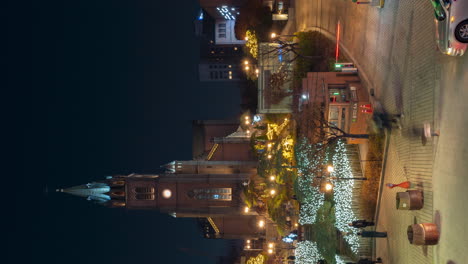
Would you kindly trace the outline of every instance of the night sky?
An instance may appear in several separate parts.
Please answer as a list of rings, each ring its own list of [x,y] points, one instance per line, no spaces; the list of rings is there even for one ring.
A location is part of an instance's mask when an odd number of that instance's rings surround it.
[[[2,174],[4,194],[2,219],[8,220],[4,226],[4,240],[8,245],[1,263],[18,263],[214,263],[214,256],[226,254],[225,241],[203,239],[195,221],[191,219],[177,219],[152,211],[134,211],[106,208],[67,194],[55,193],[55,189],[99,180],[108,175],[135,173],[157,173],[161,165],[173,160],[191,159],[191,120],[232,118],[239,114],[240,95],[237,87],[199,83],[197,77],[198,41],[194,35],[193,22],[199,10],[197,0],[171,1],[154,1],[91,0],[69,1],[12,1],[1,9],[7,16],[7,28],[2,39],[8,46],[1,66],[6,66],[6,86],[2,84],[2,130],[9,135],[3,137],[4,154],[8,154]]]

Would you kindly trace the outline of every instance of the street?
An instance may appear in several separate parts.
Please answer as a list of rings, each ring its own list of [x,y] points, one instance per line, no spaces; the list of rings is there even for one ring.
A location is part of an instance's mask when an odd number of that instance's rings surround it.
[[[468,227],[464,224],[468,214],[468,192],[464,192],[468,184],[467,170],[468,166],[468,141],[463,130],[468,129],[468,118],[464,115],[468,110],[468,104],[464,102],[468,96],[468,56],[458,57],[450,57],[439,52],[436,47],[435,34],[434,13],[429,0],[411,0],[405,1],[387,0],[383,8],[367,5],[358,5],[347,0],[295,0],[295,11],[296,31],[319,30],[333,38],[336,34],[337,24],[340,20],[341,51],[358,66],[360,77],[366,87],[375,91],[374,103],[379,102],[389,114],[403,114],[402,129],[396,129],[391,132],[383,181],[395,183],[408,180],[421,185],[417,188],[424,190],[424,209],[417,211],[397,211],[395,205],[396,192],[405,190],[383,189],[377,231],[388,231],[388,239],[377,240],[376,255],[382,257],[384,263],[406,264],[421,263],[465,263],[468,258]],[[439,244],[435,246],[424,247],[411,245],[406,236],[406,227],[414,223],[432,222],[439,226],[441,234]],[[441,135],[422,140],[423,123],[429,123],[432,130]]]

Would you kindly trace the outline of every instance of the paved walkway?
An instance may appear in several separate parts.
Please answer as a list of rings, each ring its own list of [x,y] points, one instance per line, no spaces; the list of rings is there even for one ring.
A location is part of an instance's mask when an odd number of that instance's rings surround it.
[[[467,228],[462,222],[468,215],[468,206],[460,202],[468,198],[462,190],[467,178],[462,171],[468,167],[464,161],[468,155],[468,142],[460,131],[449,127],[448,123],[464,129],[468,128],[468,119],[463,114],[468,108],[460,97],[467,95],[468,81],[461,69],[468,69],[467,58],[448,58],[436,51],[433,12],[429,1],[410,0],[406,1],[386,0],[384,9],[359,5],[343,0],[296,0],[295,7],[296,27],[299,31],[313,28],[317,28],[331,36],[335,36],[337,21],[342,25],[341,40],[342,48],[353,61],[359,65],[360,74],[367,87],[375,89],[375,99],[381,102],[386,111],[393,114],[404,114],[402,121],[403,129],[391,131],[384,182],[399,182],[407,180],[420,184],[425,196],[425,205],[423,210],[413,212],[396,210],[395,201],[396,189],[383,189],[377,230],[388,230],[389,239],[377,240],[377,255],[382,257],[385,263],[409,264],[418,263],[446,263],[450,260],[460,264],[467,261]],[[438,246],[430,247],[411,246],[406,237],[406,227],[415,222],[435,222],[441,225],[441,240]],[[423,142],[421,137],[423,122],[441,130],[441,136]],[[441,83],[456,86],[465,85],[448,93],[440,94]],[[447,65],[463,76],[455,75],[457,81],[449,82]],[[460,158],[452,158],[449,152],[458,154]],[[453,219],[447,216],[453,213],[457,215]],[[452,203],[458,210],[449,209]],[[451,188],[460,192],[450,193]],[[452,176],[445,181],[445,175]],[[433,190],[441,190],[434,194]],[[446,225],[447,221],[454,225]],[[454,245],[451,241],[459,242]],[[444,123],[440,123],[441,117]]]

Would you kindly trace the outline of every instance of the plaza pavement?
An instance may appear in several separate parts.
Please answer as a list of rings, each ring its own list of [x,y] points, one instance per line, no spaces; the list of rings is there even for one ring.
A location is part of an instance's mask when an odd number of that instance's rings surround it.
[[[383,181],[395,183],[408,180],[420,184],[418,188],[424,191],[425,203],[423,209],[418,211],[406,211],[396,210],[395,196],[397,191],[404,191],[393,189],[382,189],[378,217],[377,230],[388,231],[388,238],[376,240],[376,256],[382,257],[385,263],[405,264],[434,263],[468,264],[468,228],[465,223],[468,216],[468,191],[468,142],[464,132],[468,127],[468,118],[464,114],[468,108],[468,103],[465,103],[468,93],[468,57],[452,58],[441,54],[435,47],[435,29],[430,0],[410,0],[404,1],[386,0],[385,7],[381,9],[366,5],[357,5],[348,0],[294,0],[296,31],[311,30],[320,30],[331,38],[335,37],[338,20],[341,25],[341,48],[350,59],[358,65],[360,76],[367,88],[375,91],[374,103],[380,102],[385,110],[391,114],[404,114],[401,130],[397,129],[390,132]],[[435,222],[442,232],[438,246],[423,247],[410,245],[406,236],[406,226],[414,223]],[[431,138],[424,142],[421,137],[423,123],[429,123],[434,130],[440,131],[440,136]]]

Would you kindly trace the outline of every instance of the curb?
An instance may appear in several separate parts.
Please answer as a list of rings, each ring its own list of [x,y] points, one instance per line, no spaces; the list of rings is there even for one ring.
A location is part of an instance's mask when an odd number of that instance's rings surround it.
[[[385,129],[385,142],[382,161],[382,167],[380,175],[380,185],[378,190],[377,201],[376,210],[374,215],[374,219],[375,227],[377,227],[378,223],[379,213],[382,194],[384,185],[385,171],[387,164],[388,153],[388,149],[390,141],[390,134],[391,130],[387,129]],[[373,239],[372,258],[375,259],[376,255],[376,239]]]

